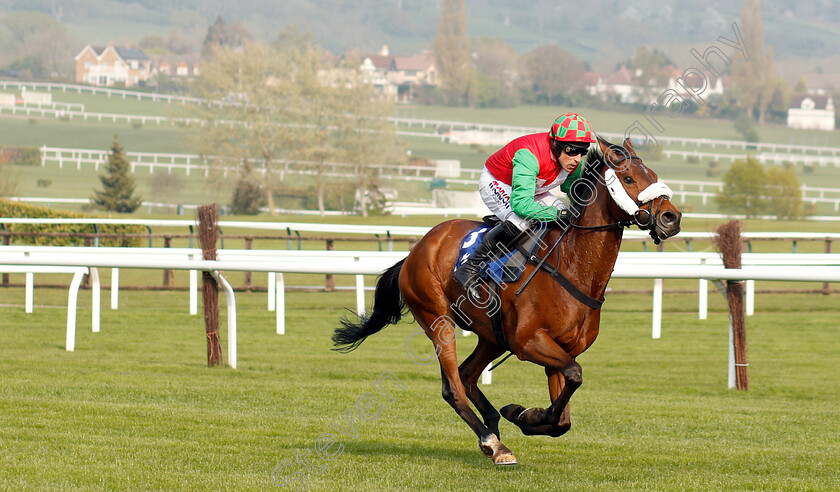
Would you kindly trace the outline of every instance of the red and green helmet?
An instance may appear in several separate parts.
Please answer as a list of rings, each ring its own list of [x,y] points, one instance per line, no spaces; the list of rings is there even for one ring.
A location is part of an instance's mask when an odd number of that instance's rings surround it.
[[[560,142],[568,142],[591,143],[595,142],[589,121],[585,119],[576,113],[567,113],[557,117],[549,132],[550,139]]]

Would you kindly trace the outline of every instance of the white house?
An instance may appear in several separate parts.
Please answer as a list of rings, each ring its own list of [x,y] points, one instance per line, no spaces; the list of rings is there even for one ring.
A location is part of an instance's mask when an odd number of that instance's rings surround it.
[[[148,79],[150,75],[151,61],[142,50],[130,48],[116,47],[111,43],[106,47],[95,47],[88,45],[75,57],[76,65],[76,82],[87,83],[100,86],[112,86],[117,83],[121,83],[128,87]]]
[[[791,128],[802,129],[810,129],[830,131],[835,130],[835,111],[833,101],[831,97],[827,95],[795,94],[791,98],[788,111],[787,122],[787,126]]]

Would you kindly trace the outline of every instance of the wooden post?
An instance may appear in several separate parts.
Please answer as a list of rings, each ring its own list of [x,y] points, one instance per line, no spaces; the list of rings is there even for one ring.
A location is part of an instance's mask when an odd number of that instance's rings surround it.
[[[825,252],[826,254],[831,253],[832,245],[832,239],[826,239],[825,242]],[[831,293],[831,285],[829,282],[825,282],[823,286],[823,294],[826,295],[830,295]]]
[[[10,283],[10,277],[8,273],[3,273],[2,276],[2,284],[4,287],[8,287]],[[11,240],[11,236],[9,235],[4,235],[2,240],[2,244],[5,245],[10,245]]]
[[[163,287],[168,288],[172,287],[173,283],[173,270],[163,270]],[[164,248],[171,248],[172,237],[168,236],[164,236]]]
[[[748,390],[748,384],[745,319],[744,290],[744,280],[729,280],[726,282],[727,298],[729,307],[735,363],[736,388],[742,390]],[[716,231],[717,235],[715,239],[716,245],[722,257],[724,266],[729,269],[741,268],[742,241],[741,236],[741,222],[733,220],[719,227]]]
[[[252,272],[244,272],[244,288],[248,291],[252,291]],[[245,237],[245,249],[249,250],[253,249],[253,237]]]
[[[219,319],[218,284],[210,272],[202,271],[205,327],[207,343],[207,353],[208,367],[222,364],[222,355],[219,334]],[[216,242],[219,236],[219,230],[217,220],[217,210],[215,204],[201,206],[197,208],[198,230],[199,241],[202,249],[202,259],[207,260],[216,260]]]
[[[331,274],[327,274],[325,281],[325,291],[330,292],[335,291],[335,285],[334,276]],[[334,248],[334,240],[326,240],[326,250],[331,252]]]
[[[88,274],[84,275],[81,287],[87,289],[91,288],[90,281],[90,276],[91,275]],[[92,247],[92,239],[88,237],[87,237],[85,238],[84,239],[84,246],[87,247]]]

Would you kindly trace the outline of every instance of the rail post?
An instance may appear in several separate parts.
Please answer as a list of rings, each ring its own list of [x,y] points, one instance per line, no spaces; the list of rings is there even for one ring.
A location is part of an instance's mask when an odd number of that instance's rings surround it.
[[[163,287],[168,288],[172,287],[173,283],[173,271],[166,268],[163,272]],[[164,248],[171,248],[172,236],[164,236]]]
[[[335,290],[335,282],[333,274],[326,274],[325,283],[325,291],[331,292]],[[330,251],[334,250],[334,241],[329,238],[326,242],[326,250]]]

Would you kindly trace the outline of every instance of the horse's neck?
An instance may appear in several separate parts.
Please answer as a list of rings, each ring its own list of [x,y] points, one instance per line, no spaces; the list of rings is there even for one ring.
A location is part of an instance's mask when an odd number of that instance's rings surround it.
[[[575,279],[578,288],[596,298],[602,298],[613,270],[619,252],[623,231],[620,226],[600,230],[570,229],[563,240],[559,261],[561,269],[567,272],[570,279]],[[600,226],[617,222],[610,214],[611,199],[605,187],[599,184],[596,188],[596,200],[582,210],[578,225],[587,227]]]

